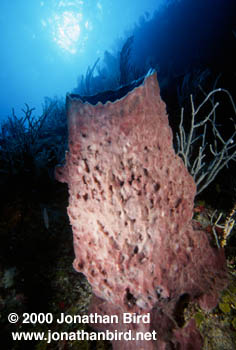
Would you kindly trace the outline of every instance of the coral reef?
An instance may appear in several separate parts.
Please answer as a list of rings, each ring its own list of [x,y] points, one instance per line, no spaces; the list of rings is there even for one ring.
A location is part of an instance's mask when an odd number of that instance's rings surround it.
[[[94,295],[90,307],[90,312],[105,315],[117,314],[120,320],[124,312],[142,315],[150,313],[151,321],[147,324],[141,323],[95,324],[95,329],[108,329],[112,331],[132,331],[134,335],[138,332],[157,331],[158,341],[129,341],[121,340],[113,342],[113,349],[153,349],[157,348],[167,349],[169,345],[179,349],[185,349],[193,342],[193,349],[201,349],[201,338],[192,319],[184,328],[180,318],[183,302],[196,301],[206,310],[210,310],[218,304],[218,294],[227,284],[226,269],[223,249],[216,249],[205,231],[192,220],[194,199],[196,191],[196,185],[179,157],[175,154],[172,143],[172,132],[169,126],[164,104],[160,97],[159,89],[155,73],[147,76],[142,84],[129,93],[113,102],[98,103],[94,106],[77,98],[68,96],[67,105],[69,132],[69,153],[67,153],[65,166],[56,168],[56,176],[59,181],[68,183],[70,195],[68,213],[73,230],[75,255],[74,268],[86,276],[93,289]]]

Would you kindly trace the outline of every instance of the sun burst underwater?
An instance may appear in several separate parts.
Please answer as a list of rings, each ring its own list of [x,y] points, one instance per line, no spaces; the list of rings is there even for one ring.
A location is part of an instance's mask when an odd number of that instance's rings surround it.
[[[89,18],[86,18],[83,13],[84,7],[84,1],[72,1],[66,0],[64,1],[53,1],[53,5],[51,8],[53,9],[48,17],[42,19],[41,22],[42,27],[46,28],[47,27],[49,28],[52,40],[57,44],[59,48],[66,52],[70,54],[76,54],[78,51],[83,52],[85,44],[88,39],[88,32],[93,29],[92,23]],[[42,1],[41,6],[46,6],[46,3]],[[97,7],[99,3],[98,1]]]

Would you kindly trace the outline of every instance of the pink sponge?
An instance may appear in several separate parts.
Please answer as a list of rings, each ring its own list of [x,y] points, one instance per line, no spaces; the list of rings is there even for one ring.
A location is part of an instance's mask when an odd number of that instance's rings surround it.
[[[86,275],[95,295],[90,310],[106,316],[112,312],[120,316],[125,312],[141,314],[151,313],[151,320],[149,324],[96,324],[97,329],[144,331],[156,330],[158,339],[142,343],[142,349],[155,349],[158,343],[160,347],[169,342],[184,349],[187,341],[181,334],[188,328],[178,328],[178,308],[184,295],[188,300],[199,299],[205,308],[212,308],[217,305],[219,291],[225,287],[227,281],[224,255],[223,251],[213,247],[204,231],[198,228],[192,220],[193,207],[196,188],[194,181],[181,160],[175,153],[172,143],[172,132],[168,122],[165,105],[161,99],[155,72],[147,76],[142,84],[115,102],[98,103],[93,105],[75,98],[68,97],[69,153],[67,153],[65,167],[56,169],[57,180],[68,183],[70,195],[68,213],[73,230],[75,255],[74,268]],[[115,349],[141,349],[141,343],[120,340],[113,343]],[[195,341],[195,349],[199,348],[199,342]],[[191,322],[191,334],[195,333]],[[161,325],[162,320],[166,325],[164,329]]]

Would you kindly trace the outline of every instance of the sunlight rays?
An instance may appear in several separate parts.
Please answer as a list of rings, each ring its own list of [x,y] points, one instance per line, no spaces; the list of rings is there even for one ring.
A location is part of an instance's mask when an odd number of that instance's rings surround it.
[[[53,22],[54,20],[53,40],[63,49],[72,54],[75,54],[77,50],[76,49],[77,43],[79,39],[81,30],[80,27],[79,23],[80,23],[82,19],[82,15],[81,13],[77,13],[77,14],[71,11],[65,11],[61,13],[63,14],[58,15],[58,14],[54,15]]]
[[[83,13],[84,1],[78,0],[64,0],[58,1],[52,0],[51,7],[51,13],[50,17],[41,19],[41,26],[45,29],[49,30],[51,35],[52,39],[62,51],[62,52],[74,55],[78,52],[83,51],[85,44],[88,38],[87,31],[92,31],[92,24],[89,20],[84,18]],[[40,2],[41,7],[46,8],[46,3],[43,1]]]

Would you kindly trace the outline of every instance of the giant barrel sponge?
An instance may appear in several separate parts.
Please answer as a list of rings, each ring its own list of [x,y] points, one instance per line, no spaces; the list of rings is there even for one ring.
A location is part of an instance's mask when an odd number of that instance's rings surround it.
[[[113,349],[168,349],[170,345],[177,349],[188,349],[188,344],[192,344],[192,349],[201,349],[201,338],[192,319],[184,328],[180,323],[178,314],[182,301],[198,301],[202,307],[209,310],[217,305],[219,292],[227,285],[225,258],[223,250],[215,248],[206,233],[192,219],[196,186],[192,177],[174,150],[172,132],[168,122],[165,105],[161,98],[155,71],[148,75],[130,91],[127,87],[115,92],[104,93],[87,99],[72,95],[67,96],[67,106],[69,137],[69,151],[66,155],[66,164],[56,170],[56,176],[59,181],[67,183],[69,188],[69,202],[68,213],[73,232],[75,257],[73,267],[85,275],[92,287],[94,295],[90,307],[90,312],[102,315],[118,315],[120,322],[107,324],[98,323],[92,325],[98,330],[106,330],[123,332],[130,331],[134,337],[139,332],[157,332],[157,340],[113,340]],[[124,323],[122,317],[123,313],[134,313],[138,315],[150,314],[150,323]],[[108,101],[103,100],[108,95]]]

